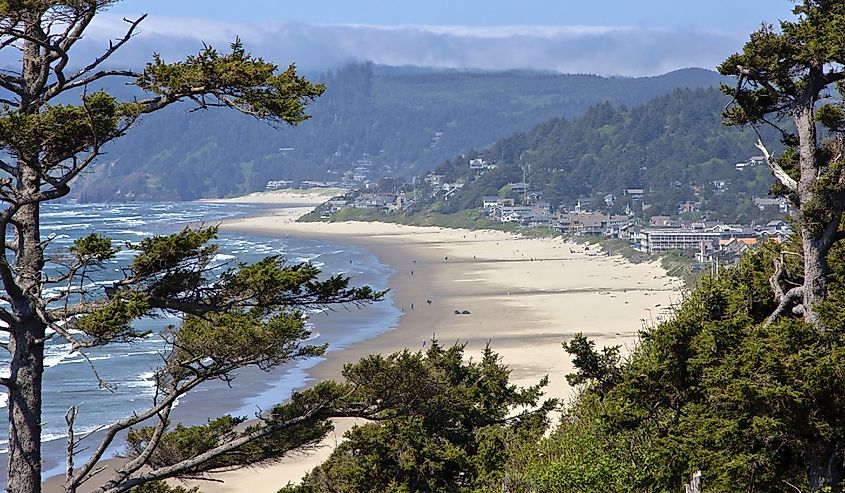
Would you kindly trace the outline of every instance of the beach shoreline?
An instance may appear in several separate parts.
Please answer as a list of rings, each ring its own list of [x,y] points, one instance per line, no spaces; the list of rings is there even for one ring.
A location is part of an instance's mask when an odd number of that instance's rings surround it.
[[[667,315],[673,302],[679,299],[680,280],[668,277],[657,264],[631,264],[620,257],[603,255],[598,249],[555,238],[529,239],[502,232],[419,227],[382,223],[298,223],[294,220],[323,202],[311,202],[296,210],[267,208],[264,215],[224,221],[220,229],[260,235],[289,236],[323,240],[365,248],[394,270],[388,282],[395,306],[404,311],[396,327],[385,333],[327,354],[323,360],[308,370],[310,382],[340,378],[343,366],[370,354],[423,349],[426,341],[435,336],[442,344],[467,344],[467,356],[477,358],[488,342],[512,371],[512,382],[524,386],[536,384],[544,375],[550,375],[547,396],[568,399],[573,395],[564,377],[573,369],[560,344],[581,331],[600,345],[622,345],[624,350],[632,349],[639,329]],[[336,423],[336,430],[312,453],[297,453],[275,465],[214,475],[216,482],[196,482],[205,493],[274,492],[289,481],[295,482],[327,457],[355,421],[345,420]],[[311,318],[319,330],[320,314]]]
[[[632,264],[620,257],[604,255],[599,249],[556,238],[530,239],[503,232],[420,227],[374,222],[298,223],[279,211],[270,215],[223,222],[221,229],[264,235],[289,235],[349,244],[367,249],[395,271],[388,282],[398,306],[404,311],[397,327],[386,333],[335,352],[309,370],[313,382],[340,378],[343,366],[370,354],[424,349],[426,341],[434,336],[443,344],[467,344],[467,356],[477,358],[488,343],[510,368],[513,382],[523,386],[534,385],[548,374],[547,396],[568,400],[573,394],[564,377],[573,369],[560,344],[580,331],[602,346],[621,345],[624,352],[633,348],[639,329],[667,316],[680,295],[681,280],[668,277],[658,264]],[[342,433],[355,422],[344,421],[316,452],[297,455],[274,466],[215,475],[222,483],[193,483],[209,493],[259,492],[274,491],[289,481],[295,482],[329,455]],[[454,310],[470,312],[456,315]]]

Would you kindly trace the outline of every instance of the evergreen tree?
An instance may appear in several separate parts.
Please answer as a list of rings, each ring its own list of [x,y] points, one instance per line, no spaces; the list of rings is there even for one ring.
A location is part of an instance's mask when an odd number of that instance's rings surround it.
[[[780,303],[770,318],[770,322],[781,316],[799,315],[820,330],[825,329],[818,311],[827,298],[830,269],[828,257],[832,247],[845,237],[841,225],[845,204],[845,164],[842,132],[845,128],[845,117],[841,97],[834,94],[832,89],[843,90],[845,47],[841,40],[845,34],[845,4],[839,1],[821,0],[803,0],[793,9],[797,19],[780,22],[779,30],[767,24],[753,33],[741,52],[731,56],[718,68],[722,74],[736,76],[736,86],[723,86],[723,91],[735,98],[724,114],[730,124],[777,127],[788,150],[780,159],[773,159],[761,140],[757,146],[763,151],[778,182],[775,192],[788,198],[792,203],[797,227],[800,231],[803,272],[801,285],[786,290],[783,285],[788,274],[779,260],[772,283]],[[794,130],[779,125],[784,119],[792,119]]]
[[[10,375],[0,381],[8,390],[9,440],[8,491],[32,493],[41,491],[41,422],[45,343],[50,337],[65,338],[75,354],[116,341],[131,341],[147,336],[132,326],[137,318],[178,313],[184,322],[161,332],[167,342],[162,366],[155,372],[156,396],[149,408],[108,426],[101,441],[90,448],[91,458],[80,465],[74,459],[80,447],[73,429],[77,408],[68,410],[68,457],[65,488],[71,493],[103,470],[97,465],[120,432],[150,424],[129,434],[130,452],[127,462],[109,478],[95,480],[104,484],[98,491],[119,492],[163,478],[193,475],[210,468],[271,458],[289,449],[318,438],[329,426],[320,417],[328,402],[322,387],[275,409],[256,426],[236,429],[239,419],[221,418],[203,427],[170,429],[169,413],[178,398],[209,379],[230,379],[236,369],[252,365],[266,370],[295,359],[319,355],[324,348],[304,344],[309,335],[302,317],[304,308],[340,303],[367,303],[381,296],[368,288],[351,288],[343,276],[318,281],[319,270],[307,264],[288,265],[278,258],[268,258],[254,265],[239,265],[219,272],[214,262],[216,229],[185,230],[172,236],[149,238],[129,248],[138,252],[131,264],[105,293],[85,288],[91,272],[102,268],[119,251],[109,239],[96,234],[77,240],[69,252],[51,252],[39,229],[41,204],[68,195],[72,181],[99,157],[104,145],[124,135],[139,118],[185,100],[199,108],[227,107],[272,124],[295,125],[307,119],[306,104],[324,91],[298,75],[292,65],[281,72],[276,65],[248,54],[237,39],[225,53],[208,46],[182,61],[168,62],[157,55],[140,71],[107,68],[107,62],[133,37],[146,15],[127,22],[126,31],[91,61],[75,60],[75,47],[97,16],[114,4],[114,0],[0,0],[0,52],[21,60],[19,69],[0,71],[0,145],[6,157],[1,160],[0,199],[6,206],[0,213],[0,229],[8,233],[0,245],[0,280],[2,287],[0,317],[9,342],[2,347],[10,354]],[[87,86],[111,79],[134,84],[145,96],[125,102],[103,91],[89,92]],[[60,267],[57,272],[44,270],[50,254]]]
[[[349,397],[355,402],[376,404],[381,410],[369,414],[370,422],[353,428],[329,458],[307,475],[300,485],[284,487],[279,493],[298,493],[465,492],[500,491],[505,479],[501,472],[510,448],[524,441],[535,441],[546,430],[548,413],[556,404],[555,400],[540,401],[548,378],[529,388],[521,388],[509,382],[510,370],[501,363],[499,356],[488,347],[478,362],[464,361],[464,346],[443,347],[434,340],[426,353],[405,351],[386,356],[372,356],[344,369],[345,385],[351,389]]]

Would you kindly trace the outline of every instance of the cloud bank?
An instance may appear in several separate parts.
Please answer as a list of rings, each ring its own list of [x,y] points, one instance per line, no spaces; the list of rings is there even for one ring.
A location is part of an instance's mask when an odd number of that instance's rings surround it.
[[[160,53],[167,59],[177,59],[196,51],[203,41],[221,48],[239,35],[253,53],[281,63],[296,62],[301,69],[317,71],[354,61],[372,61],[379,64],[427,66],[445,68],[495,70],[522,69],[549,70],[564,73],[635,76],[655,75],[690,66],[713,68],[726,56],[741,47],[742,39],[725,33],[694,29],[661,29],[633,26],[505,26],[497,27],[398,25],[312,25],[293,23],[227,23],[191,18],[151,18],[142,23],[141,34],[123,49],[113,63],[125,66],[139,66],[154,52]],[[79,51],[90,56],[110,38],[118,37],[126,25],[121,18],[103,15],[89,31]]]

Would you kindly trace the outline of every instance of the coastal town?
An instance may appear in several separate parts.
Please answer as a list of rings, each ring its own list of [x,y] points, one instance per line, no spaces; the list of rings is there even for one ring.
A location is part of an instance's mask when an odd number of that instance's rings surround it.
[[[708,220],[708,211],[701,208],[701,201],[692,196],[678,202],[676,215],[650,215],[649,191],[641,187],[630,187],[602,194],[600,202],[588,196],[571,203],[550,203],[532,183],[524,181],[505,184],[496,195],[482,196],[476,207],[478,217],[505,227],[543,230],[568,236],[626,240],[634,250],[646,254],[658,254],[670,251],[680,251],[699,264],[711,263],[734,264],[748,248],[755,248],[767,241],[782,242],[792,233],[789,224],[783,219],[790,211],[785,197],[753,197],[754,206],[774,218],[765,222],[742,224]],[[406,182],[378,180],[372,171],[372,160],[365,156],[344,173],[342,181],[325,182],[316,180],[301,181],[298,185],[301,189],[339,187],[349,191],[328,201],[319,208],[320,217],[327,220],[344,210],[354,213],[387,216],[415,213],[422,202],[447,202],[454,199],[466,184],[465,180],[447,181],[445,175],[431,172],[422,178]],[[466,166],[477,178],[498,166],[480,158],[466,159]],[[764,156],[753,156],[734,165],[737,173],[766,164]],[[295,182],[278,180],[267,183],[267,191],[296,186]],[[719,193],[725,193],[731,184],[721,180],[708,185]],[[619,203],[623,203],[621,213],[612,212],[611,208],[619,209]]]

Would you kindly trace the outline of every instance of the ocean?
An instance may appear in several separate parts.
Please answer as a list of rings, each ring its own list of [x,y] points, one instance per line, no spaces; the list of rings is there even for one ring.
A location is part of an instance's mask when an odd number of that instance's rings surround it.
[[[63,473],[66,428],[64,417],[69,405],[81,406],[75,429],[78,435],[94,430],[147,407],[154,392],[153,372],[160,362],[163,341],[158,332],[178,319],[140,320],[138,327],[153,332],[147,339],[131,343],[112,344],[88,351],[87,355],[100,377],[108,383],[107,388],[100,388],[89,363],[81,355],[68,353],[69,343],[58,337],[51,338],[46,345],[43,420],[44,477]],[[111,237],[122,250],[90,287],[97,290],[97,284],[108,285],[132,259],[132,252],[124,246],[152,235],[175,233],[189,224],[215,225],[224,219],[258,214],[265,205],[188,203],[50,204],[42,208],[42,234],[51,240],[47,253],[59,253],[69,247],[75,239],[95,232]],[[368,285],[383,290],[392,271],[372,254],[358,247],[302,238],[261,236],[222,231],[217,242],[220,246],[217,262],[238,261],[253,262],[270,255],[281,255],[290,263],[309,262],[321,269],[324,275],[341,274],[352,276],[354,285]],[[256,370],[246,371],[234,381],[232,390],[219,382],[212,382],[182,399],[174,414],[176,420],[188,424],[201,424],[208,418],[227,413],[250,416],[288,398],[294,390],[307,384],[307,369],[319,363],[319,358],[290,364],[267,375]],[[350,311],[344,308],[311,314],[312,344],[328,343],[332,352],[357,342],[377,336],[396,326],[401,313],[389,295],[385,301]],[[0,428],[0,460],[6,461],[7,434],[6,426]],[[7,372],[8,356],[0,356],[0,372]],[[6,394],[0,394],[0,408],[6,409]],[[0,482],[5,478],[6,465],[0,467]]]

